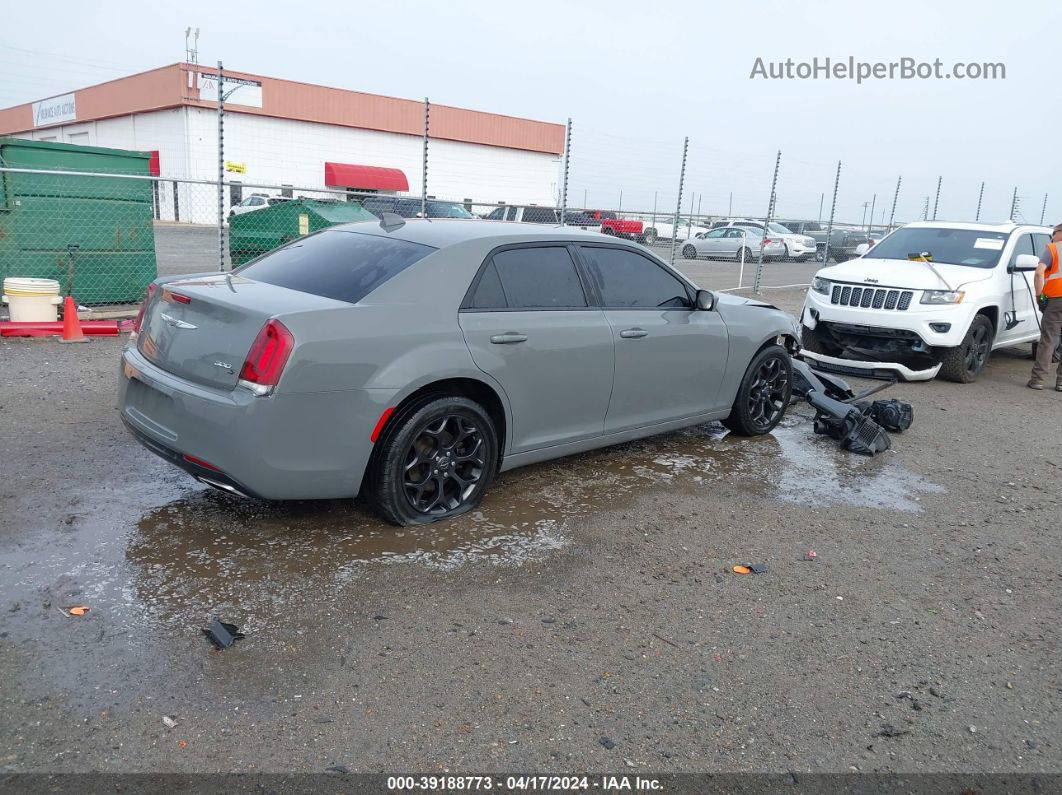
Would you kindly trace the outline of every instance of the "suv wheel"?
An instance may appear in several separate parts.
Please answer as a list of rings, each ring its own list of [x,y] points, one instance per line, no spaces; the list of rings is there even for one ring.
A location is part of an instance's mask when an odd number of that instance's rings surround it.
[[[962,343],[957,347],[945,349],[941,359],[942,365],[939,375],[946,380],[962,383],[972,383],[981,373],[990,355],[994,332],[993,324],[984,314],[978,314],[973,320]]]
[[[736,434],[747,436],[761,435],[770,432],[782,418],[790,401],[792,389],[792,370],[790,358],[784,349],[776,345],[771,345],[759,352],[750,363],[742,380],[729,417],[722,421],[724,425]]]
[[[411,405],[389,424],[375,451],[366,485],[366,499],[388,521],[403,526],[423,524],[450,518],[467,512],[477,506],[497,471],[498,459],[498,438],[493,421],[478,403],[462,397],[446,396]]]

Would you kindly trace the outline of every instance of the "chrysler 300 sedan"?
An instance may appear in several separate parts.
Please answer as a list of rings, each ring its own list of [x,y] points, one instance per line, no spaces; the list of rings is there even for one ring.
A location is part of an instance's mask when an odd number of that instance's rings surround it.
[[[123,422],[143,445],[208,485],[247,496],[275,500],[361,496],[388,520],[405,526],[453,517],[476,506],[498,471],[718,419],[740,435],[767,434],[783,416],[792,389],[789,352],[797,345],[794,318],[766,304],[703,291],[641,247],[599,234],[566,228],[448,219],[405,221],[393,215],[379,222],[337,226],[295,241],[234,271],[158,279],[151,287],[122,360],[120,406]]]

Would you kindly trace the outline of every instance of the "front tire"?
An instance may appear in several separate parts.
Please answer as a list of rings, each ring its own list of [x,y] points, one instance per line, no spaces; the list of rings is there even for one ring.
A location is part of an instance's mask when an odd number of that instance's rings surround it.
[[[976,380],[981,373],[990,355],[994,334],[993,324],[984,314],[978,314],[973,320],[960,346],[945,349],[941,361],[940,376],[946,380],[961,383],[970,383]]]
[[[452,396],[427,398],[406,408],[388,424],[377,443],[366,484],[365,496],[370,505],[388,521],[401,526],[419,525],[451,518],[467,512],[478,505],[498,469],[498,436],[493,422],[483,407],[468,398]]]
[[[683,247],[681,252],[684,259],[693,260],[697,259],[697,250],[692,244],[688,244]]]
[[[722,421],[724,425],[737,435],[752,436],[765,434],[771,431],[783,417],[791,398],[792,390],[792,368],[790,358],[784,349],[776,345],[770,345],[759,352],[751,361],[742,380],[729,417]]]

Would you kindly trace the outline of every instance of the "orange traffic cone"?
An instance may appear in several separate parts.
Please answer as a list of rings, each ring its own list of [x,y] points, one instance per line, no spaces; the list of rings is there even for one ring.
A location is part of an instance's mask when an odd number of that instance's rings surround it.
[[[63,343],[84,342],[89,342],[89,339],[83,334],[77,314],[76,306],[72,297],[68,294],[65,299],[63,313],[63,324],[62,335],[59,341]]]

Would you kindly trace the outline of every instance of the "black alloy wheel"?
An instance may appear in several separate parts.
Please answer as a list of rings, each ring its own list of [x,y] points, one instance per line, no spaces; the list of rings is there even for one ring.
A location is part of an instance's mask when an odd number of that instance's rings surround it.
[[[729,416],[723,423],[735,433],[747,436],[761,435],[770,432],[783,417],[790,401],[792,390],[792,368],[788,353],[780,346],[772,345],[760,351],[752,360],[743,378]]]
[[[441,516],[457,510],[471,497],[485,470],[485,446],[482,431],[473,420],[465,416],[450,414],[430,422],[421,427],[407,449],[403,478],[403,489],[407,499],[415,511],[432,516]]]

